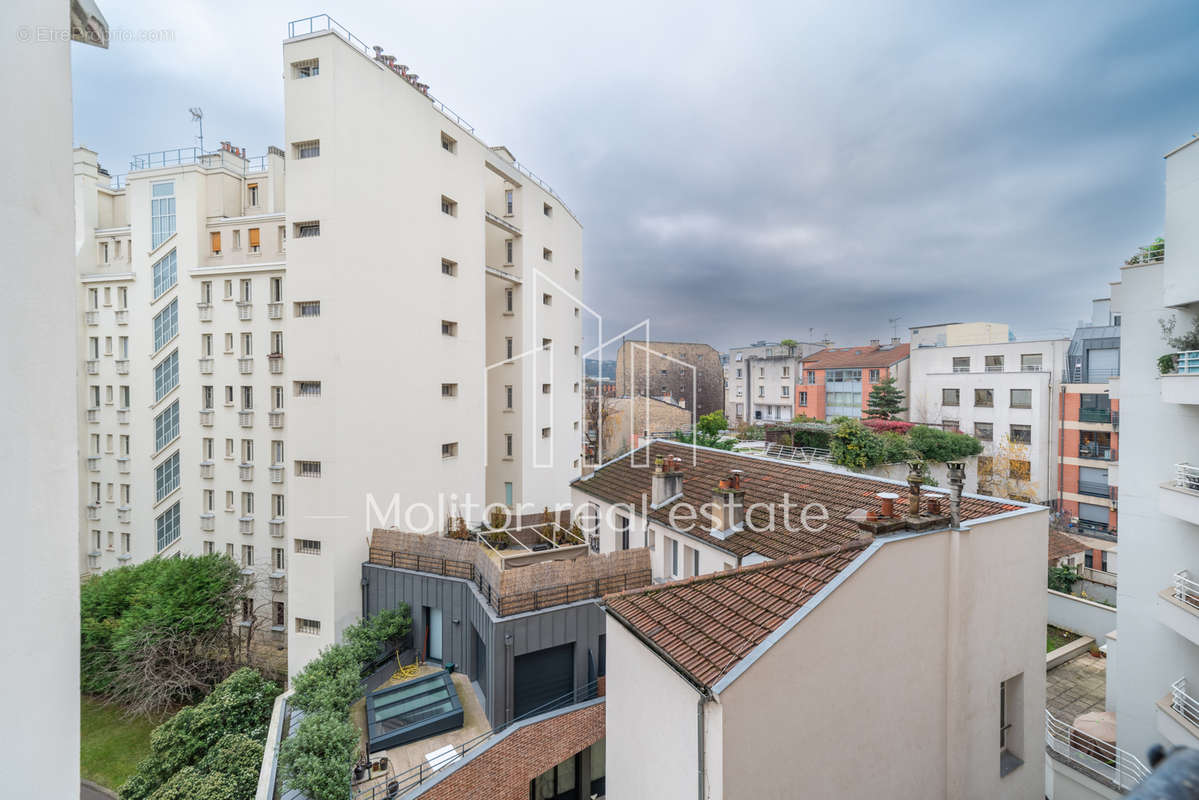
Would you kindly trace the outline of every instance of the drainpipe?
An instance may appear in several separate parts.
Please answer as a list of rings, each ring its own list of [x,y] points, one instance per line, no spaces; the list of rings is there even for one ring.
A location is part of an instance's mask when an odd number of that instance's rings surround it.
[[[1058,493],[1058,501],[1056,511],[1060,516],[1063,509],[1063,488],[1064,468],[1063,464],[1064,430],[1064,421],[1065,385],[1059,386],[1059,423],[1058,454],[1058,479],[1057,483]]]
[[[707,698],[701,692],[697,701],[697,756],[698,800],[705,800],[705,705]]]

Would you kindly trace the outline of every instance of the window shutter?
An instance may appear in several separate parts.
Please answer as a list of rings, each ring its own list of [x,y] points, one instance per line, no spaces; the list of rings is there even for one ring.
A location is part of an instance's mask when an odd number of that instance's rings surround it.
[[[250,247],[260,247],[260,228],[249,228],[249,243]]]
[[[211,249],[213,253],[221,252],[221,232],[211,232]]]

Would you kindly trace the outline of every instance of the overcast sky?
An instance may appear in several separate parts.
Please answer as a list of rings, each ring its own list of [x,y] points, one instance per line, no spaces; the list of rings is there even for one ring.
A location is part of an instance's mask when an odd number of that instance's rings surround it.
[[[1009,323],[1019,336],[1068,335],[1131,252],[1162,233],[1164,154],[1199,131],[1199,8],[1192,2],[1021,2],[989,3],[841,2],[695,3],[339,3],[329,7],[266,2],[211,3],[99,1],[115,36],[110,50],[73,46],[76,141],[95,149],[111,173],[126,172],[130,154],[194,144],[188,106],[204,107],[206,145],[228,138],[255,155],[283,142],[281,45],[290,19],[326,11],[356,35],[412,66],[432,93],[468,120],[489,144],[504,144],[552,185],[584,223],[586,302],[604,315],[607,333],[651,317],[653,338],[707,342],[721,349],[755,340],[830,336],[841,345],[863,342],[913,325],[981,319]],[[173,42],[121,41],[124,32],[168,30]]]

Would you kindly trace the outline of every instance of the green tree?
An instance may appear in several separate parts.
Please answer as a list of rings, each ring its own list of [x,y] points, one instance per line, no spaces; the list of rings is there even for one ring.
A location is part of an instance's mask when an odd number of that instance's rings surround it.
[[[1071,592],[1074,584],[1079,578],[1078,572],[1073,567],[1067,566],[1057,566],[1049,568],[1048,574],[1048,589],[1068,594]]]
[[[883,462],[884,440],[857,420],[845,417],[838,417],[833,420],[837,427],[830,440],[829,446],[831,459],[834,463],[861,471]]]
[[[908,409],[903,405],[905,398],[904,392],[896,386],[896,378],[891,376],[874,385],[870,392],[866,414],[870,417],[887,420],[893,419]]]
[[[314,800],[345,800],[350,794],[350,775],[360,740],[358,731],[345,714],[324,711],[305,716],[294,734],[283,741],[280,747],[279,762],[285,787],[299,792]]]
[[[787,348],[791,354],[794,354],[794,349],[799,346],[799,342],[794,339],[790,338],[784,338],[780,343],[780,345]]]
[[[974,437],[967,434],[947,431],[941,429],[918,425],[911,428],[908,433],[907,438],[910,447],[926,461],[940,463],[959,460],[982,452],[982,444]]]
[[[696,426],[699,431],[710,436],[718,436],[724,431],[728,429],[728,422],[725,413],[722,409],[700,416],[697,422]]]

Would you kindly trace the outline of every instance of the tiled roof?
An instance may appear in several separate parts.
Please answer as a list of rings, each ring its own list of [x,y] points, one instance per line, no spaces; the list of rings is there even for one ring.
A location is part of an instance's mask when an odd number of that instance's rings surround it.
[[[1087,545],[1070,535],[1050,528],[1048,542],[1048,561],[1055,562],[1065,557],[1081,553],[1089,549]]]
[[[825,349],[803,358],[804,369],[872,368],[887,367],[909,357],[910,343],[903,343],[893,346],[871,345]]]
[[[605,606],[637,634],[661,650],[698,683],[710,688],[861,554],[864,540],[844,547],[829,550],[618,594],[605,597]]]
[[[608,503],[627,503],[639,514],[644,506],[651,521],[670,529],[669,512],[677,503],[687,503],[697,510],[712,500],[712,492],[733,468],[742,470],[743,505],[747,510],[755,503],[774,504],[777,508],[773,526],[760,511],[753,518],[758,531],[743,529],[722,540],[710,534],[707,523],[697,521],[690,532],[697,538],[740,557],[756,552],[773,560],[852,542],[863,536],[850,514],[863,509],[879,509],[878,492],[899,492],[906,503],[906,488],[894,483],[833,470],[713,449],[656,440],[600,468],[589,477],[574,481],[574,488]],[[631,463],[652,465],[657,456],[682,458],[683,494],[679,500],[656,509],[650,509],[652,467],[633,467]],[[974,519],[1020,508],[1000,501],[962,497],[962,519]],[[798,516],[804,506],[815,501],[827,508],[828,518],[822,531],[809,531],[800,526]],[[788,531],[781,510],[784,493],[791,504],[790,525],[799,531]]]

